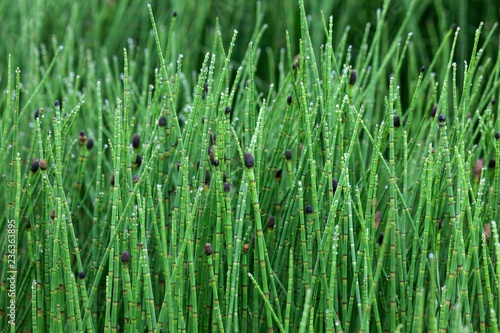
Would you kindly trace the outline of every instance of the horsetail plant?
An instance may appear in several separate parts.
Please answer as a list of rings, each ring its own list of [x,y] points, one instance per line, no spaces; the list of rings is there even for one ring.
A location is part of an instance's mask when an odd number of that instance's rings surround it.
[[[71,332],[159,331],[172,332],[267,332],[500,331],[500,253],[498,223],[500,216],[500,123],[498,109],[500,70],[495,10],[487,11],[482,24],[465,3],[448,0],[414,1],[400,4],[383,0],[378,10],[366,1],[366,12],[350,2],[338,4],[346,15],[338,16],[335,4],[290,0],[274,5],[236,1],[230,9],[209,2],[175,3],[176,9],[153,3],[145,7],[138,2],[80,3],[60,7],[52,0],[26,6],[21,2],[2,7],[7,17],[27,17],[19,22],[5,20],[0,47],[8,57],[0,82],[0,166],[2,170],[0,236],[0,331]],[[448,13],[456,14],[457,24],[452,28]]]

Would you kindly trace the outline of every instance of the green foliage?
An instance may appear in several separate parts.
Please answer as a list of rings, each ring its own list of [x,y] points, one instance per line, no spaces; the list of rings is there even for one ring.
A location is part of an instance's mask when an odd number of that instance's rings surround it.
[[[497,223],[500,219],[500,128],[497,105],[500,69],[495,9],[472,11],[466,1],[427,0],[375,3],[350,1],[246,2],[172,1],[171,7],[134,1],[66,1],[0,2],[0,8],[7,16],[0,45],[3,69],[0,75],[0,131],[1,277],[0,300],[0,330],[5,331],[59,332],[108,331],[269,332],[498,331],[500,252]]]

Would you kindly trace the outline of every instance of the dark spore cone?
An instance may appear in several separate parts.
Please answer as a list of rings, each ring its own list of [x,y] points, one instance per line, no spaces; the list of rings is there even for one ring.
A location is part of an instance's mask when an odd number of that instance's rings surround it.
[[[225,110],[225,114],[228,115],[231,113],[231,108],[228,106],[226,106]]]
[[[59,107],[60,105],[60,104],[59,100],[55,100],[54,105],[55,107]]]
[[[85,275],[83,271],[80,271],[78,275],[80,279],[84,279],[85,277]]]
[[[384,232],[381,232],[378,239],[378,244],[381,245],[382,245],[384,237]]]
[[[161,116],[158,121],[158,126],[161,127],[165,127],[166,125],[166,118],[165,116]]]
[[[252,154],[248,152],[247,151],[244,155],[244,162],[246,167],[249,168],[249,169],[254,167],[255,161],[254,163],[254,158]]]
[[[248,251],[250,247],[250,244],[249,243],[245,243],[242,250],[243,254],[246,254]]]
[[[219,160],[218,159],[214,159],[212,162],[212,165],[215,167],[219,166]]]
[[[438,118],[438,120],[440,123],[444,123],[446,120],[446,118],[444,114],[440,114]]]
[[[113,188],[115,185],[115,177],[114,172],[111,176],[110,180],[110,184]]]
[[[81,145],[84,145],[85,144],[87,139],[84,131],[80,131],[79,136],[79,141]]]
[[[357,79],[357,74],[356,70],[352,69],[350,74],[349,85],[352,86],[356,83]]]
[[[133,135],[132,140],[132,145],[134,149],[138,149],[140,146],[140,135],[137,133]]]
[[[213,162],[215,158],[213,150],[213,147],[210,146],[208,149],[208,154],[210,158],[210,162]]]
[[[275,225],[275,218],[274,216],[270,216],[268,222],[268,230],[271,231],[274,229]]]
[[[213,251],[211,243],[206,243],[205,246],[205,254],[208,256],[212,255]]]
[[[290,149],[287,149],[285,152],[285,158],[288,162],[289,161],[292,159],[292,153]]]
[[[279,180],[280,179],[282,178],[282,171],[283,171],[282,169],[278,169],[277,171],[276,169],[275,175],[275,179]]]
[[[173,11],[173,15],[172,13],[173,17],[177,17],[177,11]]]
[[[40,109],[36,109],[38,110],[35,110],[34,114],[34,118],[36,121],[39,117]]]
[[[135,174],[133,177],[133,179],[132,179],[134,184],[138,183],[139,179],[139,175]]]
[[[93,138],[89,137],[87,140],[86,144],[86,148],[89,150],[91,150],[92,149],[94,145],[94,141]]]
[[[333,193],[335,193],[337,189],[338,185],[338,182],[336,178],[333,178],[332,181],[332,187]]]
[[[494,136],[496,140],[499,140],[500,138],[500,132],[496,131],[498,132],[495,132]]]
[[[43,172],[44,171],[47,169],[47,164],[45,159],[41,159],[39,163],[40,168]]]
[[[306,205],[305,210],[306,214],[311,214],[313,213],[313,209],[311,205]]]
[[[211,178],[211,174],[209,169],[206,169],[205,174],[205,184],[206,186],[210,186]]]
[[[229,192],[231,189],[231,187],[229,183],[227,182],[225,182],[223,186],[223,188],[225,192]]]
[[[128,263],[130,259],[130,255],[128,251],[124,251],[122,254],[121,259],[122,263],[126,264],[127,263]]]
[[[393,121],[393,123],[394,127],[399,128],[401,124],[400,119],[401,118],[397,115],[395,115]]]
[[[491,158],[488,164],[488,166],[490,169],[494,169],[496,165],[496,161],[495,158]]]
[[[290,105],[291,105],[292,101],[292,97],[290,94],[287,98],[287,104]]]
[[[423,73],[425,72],[425,66],[421,66],[420,68],[420,72]]]
[[[31,162],[30,168],[31,172],[36,173],[38,170],[40,166],[40,161],[37,159],[33,159],[32,164]]]
[[[140,167],[142,163],[142,159],[143,160],[141,155],[139,154],[136,155],[135,165],[138,167]]]
[[[439,104],[434,104],[431,109],[430,112],[431,117],[435,117],[437,111],[438,105]]]

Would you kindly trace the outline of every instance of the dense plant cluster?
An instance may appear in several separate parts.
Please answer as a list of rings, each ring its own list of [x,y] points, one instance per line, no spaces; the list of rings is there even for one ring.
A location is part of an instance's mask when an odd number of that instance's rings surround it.
[[[491,23],[500,17],[493,11],[468,13],[466,0],[453,7],[450,1],[388,1],[361,12],[353,2],[329,3],[285,1],[280,11],[265,3],[234,2],[235,9],[208,2],[173,2],[173,9],[138,1],[74,2],[62,9],[53,1],[0,5],[1,9],[28,19],[20,25],[18,38],[0,46],[6,56],[0,81],[3,92],[0,102],[0,158],[1,250],[0,329],[38,332],[131,331],[246,332],[498,331],[500,258],[498,227],[500,216],[500,129],[497,100],[500,81],[497,26]],[[457,25],[448,20],[458,7]],[[5,31],[13,33],[15,25],[8,20]]]

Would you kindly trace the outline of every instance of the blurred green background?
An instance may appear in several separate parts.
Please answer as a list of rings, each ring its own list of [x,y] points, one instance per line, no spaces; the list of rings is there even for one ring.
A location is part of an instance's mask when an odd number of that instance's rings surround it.
[[[37,64],[34,60],[41,48],[46,47],[49,60],[56,44],[64,45],[65,51],[77,49],[74,59],[75,64],[82,60],[77,58],[89,52],[97,62],[97,75],[100,75],[99,64],[104,57],[117,55],[120,64],[122,60],[122,49],[132,44],[139,50],[146,48],[151,29],[147,6],[148,1],[131,1],[103,0],[73,1],[29,0],[9,1],[1,0],[0,10],[4,18],[0,32],[0,87],[6,88],[7,57],[11,53],[13,67],[20,67],[23,72],[23,82],[28,85],[39,78]],[[280,49],[287,47],[285,31],[289,32],[293,52],[297,54],[300,29],[299,23],[298,0],[286,0],[256,2],[245,0],[199,1],[190,0],[186,1],[151,1],[164,46],[174,11],[178,14],[176,18],[176,37],[175,53],[184,55],[183,68],[188,72],[199,70],[205,52],[211,49],[217,26],[227,46],[235,28],[239,31],[233,59],[237,62],[241,61],[256,25],[268,24],[260,45],[262,49],[257,71],[257,75],[263,88],[273,79],[273,73],[268,72],[269,57],[278,62]],[[446,32],[454,23],[462,29],[455,58],[459,65],[470,58],[475,30],[482,20],[485,24],[484,30],[488,32],[500,16],[500,6],[493,0],[462,1],[450,0],[416,0],[416,9],[408,14],[409,0],[394,0],[389,5],[387,25],[387,40],[391,40],[406,15],[412,15],[408,30],[414,33],[413,41],[418,41],[419,48],[415,48],[416,56],[424,65],[429,62]],[[327,23],[329,15],[333,17],[335,40],[339,41],[345,30],[349,26],[347,42],[352,48],[354,58],[360,47],[366,24],[371,22],[373,34],[378,8],[382,7],[384,1],[344,1],[340,0],[330,1],[311,0],[305,2],[306,12],[309,16],[311,36],[318,53],[320,44],[324,43],[323,17]],[[494,52],[498,48],[498,37],[492,42],[497,46],[488,48],[488,52]],[[157,57],[152,57],[153,64],[157,66]]]

